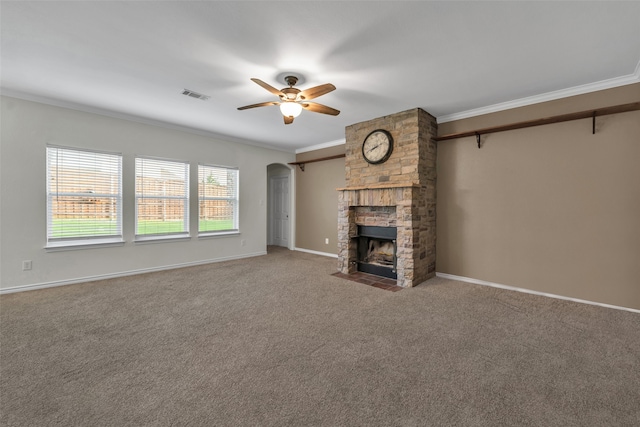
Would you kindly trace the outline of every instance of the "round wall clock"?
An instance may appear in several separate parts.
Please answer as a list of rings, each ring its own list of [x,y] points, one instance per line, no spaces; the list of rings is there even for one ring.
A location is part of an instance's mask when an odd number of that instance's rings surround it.
[[[393,148],[393,139],[391,135],[388,131],[382,129],[378,129],[371,132],[365,139],[362,145],[362,153],[365,160],[372,164],[377,164],[385,162],[391,155]]]

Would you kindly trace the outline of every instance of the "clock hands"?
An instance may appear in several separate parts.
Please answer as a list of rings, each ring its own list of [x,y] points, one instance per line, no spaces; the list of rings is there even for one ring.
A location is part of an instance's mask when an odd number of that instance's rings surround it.
[[[373,147],[368,150],[367,149],[367,153],[371,152],[380,146],[380,144],[377,145]]]

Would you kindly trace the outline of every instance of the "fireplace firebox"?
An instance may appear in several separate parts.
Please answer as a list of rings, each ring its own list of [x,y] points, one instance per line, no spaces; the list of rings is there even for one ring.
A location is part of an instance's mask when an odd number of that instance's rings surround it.
[[[357,259],[358,271],[364,272],[393,279],[397,279],[397,264],[396,251],[397,231],[396,227],[363,226],[359,224],[358,228],[357,241]]]

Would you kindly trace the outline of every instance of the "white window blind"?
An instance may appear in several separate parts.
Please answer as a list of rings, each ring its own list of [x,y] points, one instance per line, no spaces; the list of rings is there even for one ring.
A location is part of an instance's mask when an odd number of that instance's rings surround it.
[[[184,162],[153,159],[136,157],[135,162],[136,184],[136,223],[135,232],[136,236],[160,235],[173,236],[188,235],[189,231],[189,164]]]
[[[47,146],[47,243],[61,246],[67,244],[84,243],[88,244],[107,239],[122,240],[122,155],[58,147]]]
[[[211,233],[227,231],[238,231],[238,212],[239,172],[237,168],[231,168],[208,165],[198,165],[199,199],[199,233]]]

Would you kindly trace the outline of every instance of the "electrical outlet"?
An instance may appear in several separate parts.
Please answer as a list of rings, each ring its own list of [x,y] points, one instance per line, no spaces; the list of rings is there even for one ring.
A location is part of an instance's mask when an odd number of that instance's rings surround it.
[[[241,246],[245,246],[246,244],[246,240],[242,239],[240,243],[241,243]]]
[[[329,242],[329,238],[325,238],[325,244],[327,244],[328,246]]]
[[[24,260],[22,263],[22,269],[23,271],[27,271],[32,269],[32,261],[30,260]]]

